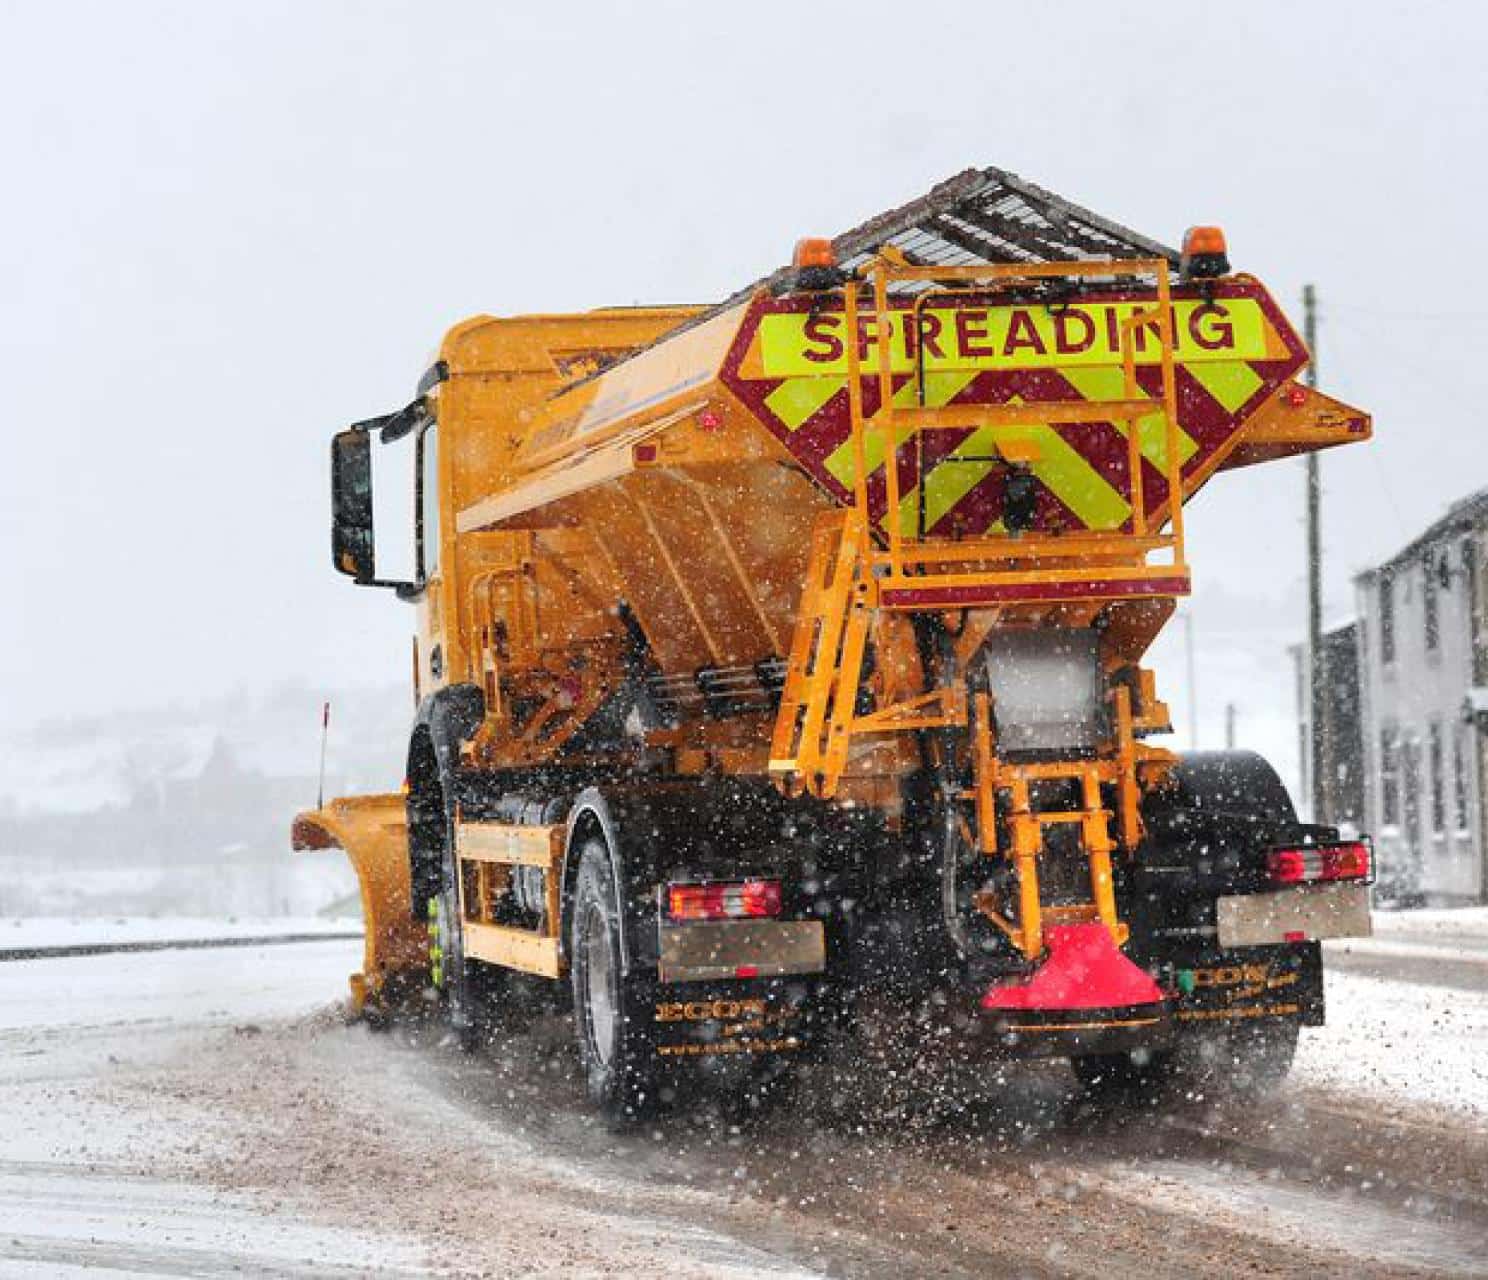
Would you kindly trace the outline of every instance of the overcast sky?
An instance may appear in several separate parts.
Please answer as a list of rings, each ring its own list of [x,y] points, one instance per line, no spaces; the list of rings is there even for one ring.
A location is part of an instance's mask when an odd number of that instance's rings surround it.
[[[1451,501],[1488,483],[1477,408],[1488,388],[1488,335],[1479,283],[1488,107],[1483,11],[1475,5],[1296,4],[778,4],[112,3],[7,0],[0,8],[0,150],[6,181],[0,207],[0,350],[4,379],[0,528],[8,587],[0,643],[0,727],[15,728],[45,714],[132,706],[298,677],[313,686],[404,677],[412,613],[386,593],[354,588],[328,566],[326,439],[340,425],[403,405],[443,330],[464,315],[717,298],[780,263],[800,234],[833,234],[969,165],[998,164],[1171,244],[1194,221],[1224,224],[1236,266],[1262,276],[1292,310],[1305,279],[1320,290],[1322,386],[1375,414],[1377,443],[1326,456],[1329,613],[1351,607],[1351,573],[1404,542]],[[1201,645],[1253,626],[1262,660],[1284,665],[1275,634],[1303,626],[1300,462],[1221,477],[1190,510]]]

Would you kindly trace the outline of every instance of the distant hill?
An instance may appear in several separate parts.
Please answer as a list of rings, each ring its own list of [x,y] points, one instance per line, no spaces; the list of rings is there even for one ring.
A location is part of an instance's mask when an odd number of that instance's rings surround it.
[[[234,693],[205,703],[51,720],[0,741],[0,916],[90,914],[310,914],[353,892],[355,880],[339,855],[290,857],[287,828],[295,811],[315,805],[322,706],[328,695],[301,687],[283,686],[262,693]],[[326,795],[397,789],[412,706],[403,687],[335,691],[327,753]]]

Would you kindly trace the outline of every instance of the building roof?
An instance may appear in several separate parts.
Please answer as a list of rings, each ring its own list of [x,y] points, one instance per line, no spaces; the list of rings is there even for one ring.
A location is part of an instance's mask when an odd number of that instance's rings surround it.
[[[1447,538],[1470,530],[1488,521],[1488,489],[1483,489],[1457,501],[1448,508],[1447,512],[1397,553],[1379,564],[1356,575],[1357,581],[1367,581],[1384,571],[1399,568],[1420,558],[1424,551]]]
[[[1347,640],[1360,624],[1360,619],[1356,613],[1327,623],[1323,626],[1322,639],[1325,646],[1329,641],[1337,643]],[[1304,639],[1287,645],[1288,654],[1298,658],[1306,654],[1308,641]]]

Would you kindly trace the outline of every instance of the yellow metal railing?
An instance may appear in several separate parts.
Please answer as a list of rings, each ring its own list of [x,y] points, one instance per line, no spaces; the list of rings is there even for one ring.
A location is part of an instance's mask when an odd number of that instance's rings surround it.
[[[919,268],[881,254],[863,266],[844,292],[847,381],[854,466],[853,507],[869,529],[873,526],[868,488],[869,431],[878,432],[884,461],[884,550],[872,553],[873,567],[889,603],[897,589],[923,589],[929,576],[941,589],[1002,588],[1076,581],[1099,567],[1102,581],[1153,584],[1157,595],[1164,583],[1185,591],[1181,436],[1178,422],[1170,264],[1164,259],[1151,259]],[[1155,299],[1119,322],[1124,394],[1119,398],[926,407],[922,314],[926,301],[960,295],[976,287],[1045,280],[1145,278],[1156,280]],[[920,466],[917,479],[922,502],[925,490],[924,437],[934,431],[989,429],[996,453],[1014,465],[1020,458],[1014,428],[1055,423],[1113,422],[1125,424],[1131,512],[1129,526],[1080,534],[990,533],[955,539],[930,539],[917,508],[912,528],[905,531],[898,468],[899,449],[912,437],[918,437]],[[1141,423],[1160,415],[1164,442],[1162,470],[1167,489],[1166,531],[1151,526],[1146,503]],[[915,406],[903,407],[896,398],[890,348],[891,316],[897,310],[916,327]],[[1144,394],[1136,378],[1137,334],[1146,328],[1156,333],[1161,374],[1160,394]],[[864,413],[864,319],[871,321],[877,360],[865,376],[877,379],[878,411],[870,418]],[[890,287],[904,283],[924,285],[909,307],[891,308]],[[872,305],[866,316],[860,293],[863,279],[870,285]],[[1164,550],[1172,554],[1168,564],[1149,564],[1149,554]],[[1081,568],[1052,570],[1050,560]]]
[[[1180,594],[1188,588],[1183,552],[1182,483],[1169,265],[1161,260],[935,268],[914,267],[880,255],[844,290],[847,381],[855,471],[850,508],[822,515],[816,529],[770,753],[769,770],[786,791],[831,797],[845,772],[853,739],[931,728],[970,728],[973,783],[957,797],[971,812],[958,820],[980,854],[1010,860],[1017,885],[1010,900],[985,890],[973,897],[977,907],[1030,960],[1041,954],[1045,924],[1098,921],[1123,945],[1128,929],[1118,917],[1112,870],[1113,853],[1135,848],[1140,838],[1138,765],[1157,767],[1172,757],[1137,743],[1131,693],[1123,684],[1111,688],[1112,734],[1091,758],[1008,761],[1000,758],[990,695],[957,679],[885,707],[858,711],[864,652],[877,609],[932,610],[1077,599],[1089,602]],[[1155,278],[1154,303],[1139,303],[1119,323],[1122,395],[1113,399],[927,407],[921,319],[926,300],[1013,282],[1081,278]],[[927,537],[922,506],[907,529],[898,476],[898,451],[913,432],[920,445],[917,485],[922,499],[927,487],[922,442],[934,430],[987,429],[994,459],[1017,465],[1017,427],[1096,422],[1126,423],[1131,517],[1120,526],[1067,534],[1011,530],[950,539]],[[1048,826],[1076,824],[1089,871],[1089,900],[1060,906],[1043,903],[1038,874]],[[916,327],[914,391],[895,395],[889,287],[904,282],[928,286],[898,313]],[[1160,467],[1168,490],[1167,531],[1147,511],[1141,425],[1160,414],[1166,443]],[[1156,332],[1162,379],[1159,395],[1144,394],[1135,374],[1138,336],[1145,328]],[[875,532],[869,492],[870,431],[878,433],[885,474],[882,537]],[[1038,803],[1039,788],[1052,780],[1076,787],[1078,803],[1048,811]],[[864,321],[873,324],[877,367],[865,371]],[[865,378],[876,378],[879,408],[871,417],[864,414]],[[999,808],[1006,818],[1006,848],[999,848]],[[871,312],[860,297],[864,280],[871,286]],[[1170,552],[1168,564],[1150,564],[1149,556]],[[1142,728],[1152,728],[1153,709],[1144,707]]]

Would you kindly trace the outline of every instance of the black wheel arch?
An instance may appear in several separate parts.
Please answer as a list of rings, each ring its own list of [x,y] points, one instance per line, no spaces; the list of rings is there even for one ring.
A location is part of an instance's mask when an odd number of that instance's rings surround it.
[[[484,696],[478,685],[456,684],[435,691],[420,702],[410,736],[406,770],[408,844],[412,914],[415,919],[423,920],[429,900],[439,891],[446,828],[453,818],[458,800],[459,744],[473,735],[485,716]]]
[[[1291,798],[1274,767],[1260,754],[1250,750],[1191,751],[1179,757],[1168,782],[1174,796],[1183,807],[1220,813],[1267,813],[1275,822],[1295,825],[1298,820]]]
[[[1161,933],[1173,936],[1213,929],[1218,897],[1270,890],[1266,867],[1267,850],[1310,837],[1329,839],[1337,832],[1300,823],[1290,796],[1275,769],[1259,754],[1249,751],[1192,752],[1181,757],[1165,782],[1146,797],[1143,804],[1144,840],[1131,863],[1117,870],[1117,889],[1124,915],[1133,922],[1134,936],[1152,939]]]
[[[591,839],[602,839],[610,859],[617,891],[622,895],[621,942],[623,972],[654,967],[657,959],[657,886],[672,876],[698,877],[778,873],[793,881],[809,865],[820,899],[836,910],[843,901],[861,902],[867,885],[866,866],[882,833],[873,814],[841,810],[815,800],[786,798],[767,780],[720,777],[646,784],[590,785],[577,794],[570,808],[563,871],[563,939],[568,940],[573,889],[583,848]]]
[[[1325,839],[1337,833],[1300,822],[1290,796],[1275,769],[1260,755],[1251,751],[1211,751],[1184,754],[1172,770],[1165,784],[1148,796],[1142,808],[1146,834],[1137,862],[1163,866],[1178,860],[1220,892],[1245,892],[1264,887],[1265,850],[1311,836]]]

